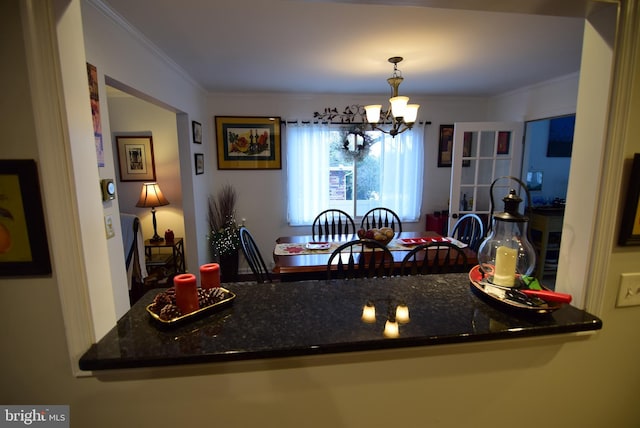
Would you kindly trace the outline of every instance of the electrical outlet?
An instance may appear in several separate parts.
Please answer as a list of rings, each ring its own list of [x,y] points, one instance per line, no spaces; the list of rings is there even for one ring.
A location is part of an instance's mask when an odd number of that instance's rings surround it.
[[[112,239],[115,235],[115,231],[113,227],[113,222],[112,215],[107,215],[104,217],[105,225],[105,230],[107,239]]]
[[[632,306],[640,306],[640,273],[622,273],[620,279],[620,285],[617,303],[617,307]]]

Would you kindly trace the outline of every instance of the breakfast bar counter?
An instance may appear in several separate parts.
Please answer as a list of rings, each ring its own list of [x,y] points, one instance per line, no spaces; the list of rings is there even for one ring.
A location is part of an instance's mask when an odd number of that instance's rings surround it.
[[[602,328],[601,319],[568,304],[548,314],[507,311],[484,299],[471,289],[468,274],[447,274],[367,279],[293,282],[265,284],[247,283],[230,283],[222,285],[236,295],[231,305],[180,325],[168,327],[161,325],[147,313],[146,307],[160,290],[153,290],[144,295],[118,322],[116,326],[86,352],[78,362],[82,370],[101,370],[179,365],[268,358],[273,358],[472,342],[594,331]],[[390,338],[383,335],[386,320],[395,313],[396,305],[405,304],[409,311],[409,323],[399,324],[398,337]],[[362,318],[363,308],[368,303],[376,308],[374,322],[364,322]]]

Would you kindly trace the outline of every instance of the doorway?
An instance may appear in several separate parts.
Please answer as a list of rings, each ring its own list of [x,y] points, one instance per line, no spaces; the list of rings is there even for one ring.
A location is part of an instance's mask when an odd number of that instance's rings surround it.
[[[148,241],[155,233],[151,208],[137,207],[144,182],[153,181],[157,183],[169,204],[154,208],[158,234],[163,238],[166,231],[171,230],[175,238],[173,242],[179,242],[180,263],[174,263],[173,255],[175,248],[164,245],[151,246],[149,242],[144,242],[145,253],[149,250],[152,260],[144,260],[148,254],[138,254],[138,258],[142,261],[141,271],[148,273],[132,279],[130,265],[127,273],[130,286],[130,301],[132,305],[139,296],[149,288],[171,286],[170,280],[177,269],[184,270],[184,245],[182,239],[185,235],[179,155],[176,113],[140,98],[108,84],[106,84],[109,125],[111,136],[119,209],[122,218],[137,217],[140,222],[143,241]],[[120,162],[116,137],[146,136],[150,137],[154,172],[154,180],[139,180],[123,179],[120,172]],[[123,241],[125,251],[129,250],[129,245]],[[123,239],[132,234],[125,234],[123,229]],[[122,225],[129,224],[122,220]]]
[[[521,180],[526,183],[531,195],[532,203],[528,210],[532,243],[537,253],[535,276],[543,280],[546,285],[553,288],[558,267],[567,191],[570,172],[572,147],[575,124],[575,114],[526,122]]]

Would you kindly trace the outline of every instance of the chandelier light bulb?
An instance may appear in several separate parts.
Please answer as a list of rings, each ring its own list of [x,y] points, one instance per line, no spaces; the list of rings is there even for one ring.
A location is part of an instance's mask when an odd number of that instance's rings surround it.
[[[395,338],[399,337],[399,330],[398,323],[394,320],[387,320],[385,324],[385,328],[383,333],[384,337],[393,338]]]
[[[379,122],[381,113],[381,108],[382,106],[378,104],[379,105],[368,105],[363,108],[365,108],[367,121],[370,123],[375,123]]]
[[[406,107],[410,97],[402,96],[397,96],[389,99],[389,101],[391,104],[392,115],[396,118],[404,118],[405,114]]]
[[[419,106],[418,104],[408,104],[405,109],[405,112],[404,119],[406,123],[413,123],[416,121],[418,112]]]
[[[376,313],[375,306],[370,302],[369,302],[364,306],[361,319],[365,322],[368,323],[375,323],[376,319]]]
[[[404,304],[401,304],[396,307],[396,315],[395,317],[397,322],[401,324],[405,324],[409,322],[410,318],[409,317],[409,311],[408,307]]]

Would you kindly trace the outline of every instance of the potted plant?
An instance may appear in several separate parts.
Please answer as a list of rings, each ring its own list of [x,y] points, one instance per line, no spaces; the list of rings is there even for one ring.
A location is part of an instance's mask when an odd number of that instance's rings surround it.
[[[235,190],[232,186],[227,184],[220,189],[215,197],[209,197],[208,212],[210,249],[213,257],[220,264],[221,282],[233,282],[237,281],[238,273],[238,261],[240,245],[239,234],[239,230],[235,218],[235,208],[237,196]]]

